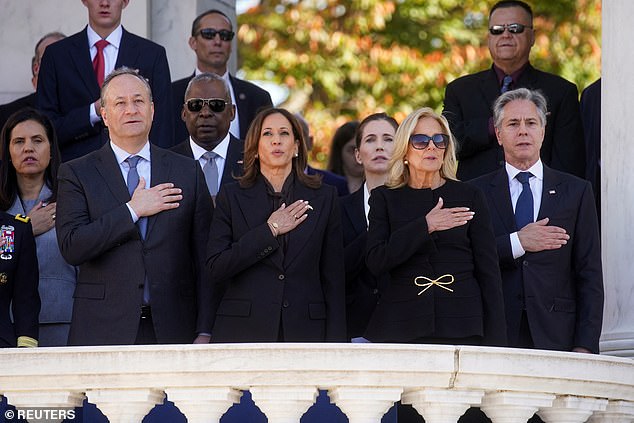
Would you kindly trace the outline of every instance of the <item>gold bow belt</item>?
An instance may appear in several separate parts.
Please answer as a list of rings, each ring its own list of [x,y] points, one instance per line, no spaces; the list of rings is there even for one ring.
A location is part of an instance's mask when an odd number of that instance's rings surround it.
[[[453,292],[454,291],[446,286],[452,284],[455,280],[453,275],[449,274],[445,274],[435,279],[431,279],[427,277],[423,276],[419,276],[414,279],[414,284],[419,287],[424,288],[417,294],[420,295],[422,294],[434,285],[446,290]],[[427,282],[419,282],[419,280],[425,281]]]

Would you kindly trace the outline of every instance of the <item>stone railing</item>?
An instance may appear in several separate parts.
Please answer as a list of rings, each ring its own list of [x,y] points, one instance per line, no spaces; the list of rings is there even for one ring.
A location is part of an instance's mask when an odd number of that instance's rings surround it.
[[[634,359],[570,353],[498,348],[451,346],[374,344],[282,344],[180,345],[102,347],[80,347],[0,350],[0,393],[18,408],[80,406],[85,396],[113,422],[139,422],[166,395],[191,422],[217,422],[231,405],[239,401],[241,390],[249,390],[256,404],[272,423],[298,422],[303,413],[314,403],[319,388],[327,390],[331,399],[348,417],[351,423],[379,422],[383,414],[398,400],[413,405],[428,423],[453,423],[471,406],[478,406],[496,423],[523,423],[536,412],[548,423],[583,423],[590,417],[592,422],[626,423],[634,421]]]

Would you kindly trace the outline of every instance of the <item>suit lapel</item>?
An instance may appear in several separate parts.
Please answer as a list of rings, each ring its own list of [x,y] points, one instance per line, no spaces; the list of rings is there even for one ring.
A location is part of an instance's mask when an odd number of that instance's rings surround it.
[[[151,182],[150,186],[155,186],[164,183],[169,182],[170,168],[170,161],[165,158],[166,152],[150,144],[151,170]],[[154,227],[156,220],[164,213],[158,213],[149,217],[146,236],[146,240],[151,234],[152,228]]]
[[[509,183],[507,174],[505,168],[501,168],[493,177],[490,183],[491,185],[491,189],[489,193],[496,210],[507,232],[512,233],[517,231],[509,188]]]
[[[537,220],[540,220],[546,217],[552,217],[559,203],[566,203],[561,198],[562,193],[559,186],[561,182],[560,178],[548,167],[544,164],[544,176],[543,185],[540,208]]]
[[[84,84],[91,97],[95,98],[99,97],[100,91],[94,70],[92,64],[90,53],[90,48],[88,44],[87,27],[75,37],[73,39],[74,48],[70,49],[69,54],[77,70],[79,77]]]
[[[296,179],[295,182],[294,199],[308,201],[314,210],[308,210],[308,217],[299,225],[293,230],[289,232],[289,236],[287,250],[284,259],[285,268],[288,268],[296,257],[302,252],[306,243],[309,242],[317,225],[318,220],[326,213],[329,213],[329,210],[324,210],[324,196],[318,194],[318,191],[308,188]]]
[[[122,28],[122,36],[116,63],[115,68],[116,69],[124,65],[132,67],[137,63],[137,59],[140,52],[136,42],[134,38],[130,37],[130,33],[125,30],[125,28]]]
[[[344,210],[352,223],[354,231],[357,235],[367,231],[364,200],[364,185],[362,188],[358,190],[350,196],[350,200],[343,203]]]
[[[95,162],[95,168],[104,180],[105,184],[119,203],[126,203],[131,199],[125,182],[121,173],[121,169],[111,148],[109,143],[106,143],[98,152]]]
[[[230,134],[230,139],[222,177],[221,181],[221,185],[234,181],[233,175],[238,176],[242,175],[243,157],[243,142]]]
[[[487,72],[483,73],[482,76],[480,85],[482,92],[487,104],[492,105],[500,94],[500,88],[495,70],[492,68]]]

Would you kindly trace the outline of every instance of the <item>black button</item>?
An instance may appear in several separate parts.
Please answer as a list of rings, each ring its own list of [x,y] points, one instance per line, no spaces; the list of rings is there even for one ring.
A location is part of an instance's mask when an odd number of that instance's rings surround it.
[[[139,284],[138,287],[138,289],[143,289],[144,288],[144,284]]]
[[[527,267],[529,266],[529,262],[527,261],[523,261],[523,266]]]
[[[379,290],[376,288],[374,289],[373,290],[373,294],[376,294],[374,295],[378,294]]]
[[[283,280],[285,279],[285,275],[284,274],[280,274],[278,277],[279,280]]]
[[[284,308],[290,307],[288,306],[290,305],[288,301],[285,300],[282,305],[283,305]]]

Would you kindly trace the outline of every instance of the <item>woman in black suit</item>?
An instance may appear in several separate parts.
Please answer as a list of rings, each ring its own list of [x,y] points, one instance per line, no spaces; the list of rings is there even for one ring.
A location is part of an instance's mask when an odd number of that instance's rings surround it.
[[[397,130],[393,155],[390,161],[390,172],[386,186],[375,188],[370,199],[367,267],[377,276],[389,271],[390,282],[374,312],[365,333],[366,338],[374,342],[432,343],[453,344],[500,345],[507,343],[501,282],[495,240],[485,199],[478,189],[456,180],[455,142],[445,118],[429,108],[422,108],[409,115]]]
[[[217,305],[215,322],[212,333],[212,342],[313,342],[345,340],[345,303],[342,236],[336,191],[333,187],[321,184],[317,177],[305,175],[307,153],[300,126],[293,115],[285,109],[265,109],[257,115],[246,135],[244,157],[244,173],[237,184],[223,186],[218,195],[210,233],[207,264],[211,271]]]
[[[370,192],[375,188],[385,183],[389,169],[388,165],[393,151],[395,133],[398,127],[396,120],[384,113],[375,113],[362,120],[355,135],[355,158],[363,167],[365,181],[357,191],[340,199],[345,256],[346,282],[346,306],[347,338],[353,342],[365,342],[363,335],[370,317],[377,303],[381,287],[386,284],[387,275],[377,278],[370,273],[365,264],[369,203]]]

